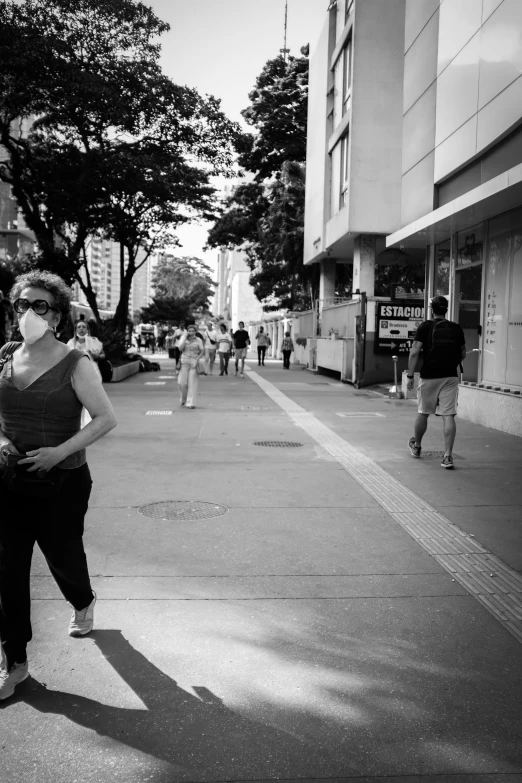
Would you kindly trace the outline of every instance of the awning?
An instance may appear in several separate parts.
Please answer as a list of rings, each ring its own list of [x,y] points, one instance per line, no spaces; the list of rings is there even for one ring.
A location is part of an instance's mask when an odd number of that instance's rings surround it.
[[[445,241],[455,232],[465,230],[474,225],[502,213],[522,206],[522,164],[519,164],[417,220],[388,236],[386,240],[386,247],[417,248]]]

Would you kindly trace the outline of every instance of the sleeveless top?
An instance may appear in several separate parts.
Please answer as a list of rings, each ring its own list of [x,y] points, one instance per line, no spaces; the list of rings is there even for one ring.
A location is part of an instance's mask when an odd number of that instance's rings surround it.
[[[202,341],[197,337],[192,341],[186,341],[181,358],[181,364],[188,364],[195,365],[197,359],[204,347]]]
[[[72,375],[78,361],[86,355],[82,351],[72,350],[60,361],[24,389],[20,390],[16,387],[12,378],[12,355],[7,361],[0,375],[0,425],[3,432],[21,453],[44,447],[56,447],[68,440],[80,430],[82,406],[75,393],[71,381]],[[86,463],[86,449],[81,449],[66,458],[56,466],[63,469],[75,469]]]

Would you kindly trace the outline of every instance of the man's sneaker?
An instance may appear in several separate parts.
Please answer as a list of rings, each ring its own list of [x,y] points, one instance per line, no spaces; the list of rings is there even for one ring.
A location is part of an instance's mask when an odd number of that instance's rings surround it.
[[[413,437],[408,441],[408,445],[410,449],[412,456],[416,458],[420,458],[421,456],[421,446],[418,446],[416,443],[415,437]]]
[[[94,596],[92,602],[83,610],[79,611],[72,607],[72,613],[69,628],[69,635],[72,637],[78,637],[86,635],[93,629],[94,619],[94,606],[96,602],[96,594],[93,593]]]
[[[445,454],[441,462],[441,466],[444,468],[449,469],[454,469],[454,465],[452,456],[446,455]]]
[[[242,373],[240,373],[240,377],[243,378],[244,378],[244,374]]]
[[[29,677],[28,666],[27,660],[25,663],[14,663],[8,671],[5,667],[0,669],[0,700],[8,699],[14,693],[16,686]]]

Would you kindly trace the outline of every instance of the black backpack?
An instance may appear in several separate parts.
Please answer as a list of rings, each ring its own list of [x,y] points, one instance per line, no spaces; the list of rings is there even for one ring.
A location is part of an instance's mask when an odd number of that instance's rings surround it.
[[[461,360],[462,336],[460,325],[445,319],[435,321],[432,328],[429,346],[425,360],[427,363],[438,362],[449,362],[456,367],[459,366],[462,373],[463,371]]]

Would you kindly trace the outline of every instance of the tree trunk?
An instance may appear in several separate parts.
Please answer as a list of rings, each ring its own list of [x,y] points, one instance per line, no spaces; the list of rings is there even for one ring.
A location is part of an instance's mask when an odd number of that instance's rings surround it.
[[[120,296],[113,321],[114,330],[125,332],[129,318],[129,305],[132,282],[135,271],[135,253],[132,247],[125,248],[124,244],[120,242]],[[128,250],[128,260],[127,267],[125,270],[125,250]]]

